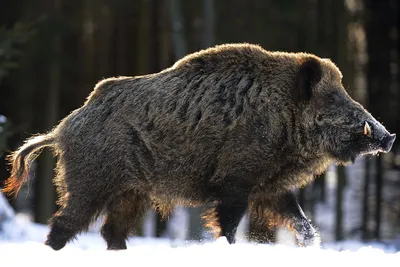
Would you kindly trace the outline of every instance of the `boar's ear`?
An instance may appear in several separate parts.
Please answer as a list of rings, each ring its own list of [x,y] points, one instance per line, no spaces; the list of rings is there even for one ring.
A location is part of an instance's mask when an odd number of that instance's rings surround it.
[[[322,71],[320,62],[316,58],[310,57],[305,58],[301,58],[299,62],[299,66],[295,83],[294,94],[294,98],[296,102],[306,102],[310,100],[312,96],[313,92],[312,93],[313,88],[320,80],[322,76]]]

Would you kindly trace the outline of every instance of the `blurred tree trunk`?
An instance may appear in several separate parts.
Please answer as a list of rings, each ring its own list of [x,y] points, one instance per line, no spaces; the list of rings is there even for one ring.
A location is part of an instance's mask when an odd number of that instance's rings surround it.
[[[365,167],[364,174],[365,172],[364,179],[363,193],[362,206],[362,226],[361,224],[362,239],[365,241],[369,239],[369,231],[368,227],[369,213],[369,193],[371,172],[371,168],[369,159],[365,159]]]
[[[345,1],[346,5],[346,8],[350,15],[350,21],[348,25],[348,36],[349,61],[350,59],[353,75],[353,86],[349,92],[354,99],[359,102],[365,107],[368,108],[368,94],[366,86],[366,78],[365,67],[367,59],[364,23],[364,0],[356,0],[352,1]],[[371,179],[371,162],[367,158],[363,160],[364,176],[363,185],[361,189],[362,197],[361,208],[362,206],[361,236],[363,240],[367,240],[369,236],[368,222],[370,214],[369,205],[369,195]]]
[[[346,9],[350,16],[350,20],[347,26],[348,30],[348,46],[350,66],[353,73],[353,81],[351,90],[349,92],[351,96],[365,107],[367,107],[368,103],[367,98],[368,98],[368,94],[366,86],[366,78],[365,67],[367,59],[365,34],[364,23],[364,9],[363,0],[356,0],[352,1],[346,1]]]
[[[149,40],[148,55],[147,55],[149,63],[149,71],[153,73],[157,72],[166,67],[162,66],[160,55],[161,50],[160,46],[162,46],[160,29],[161,25],[164,21],[162,20],[161,9],[162,5],[160,4],[161,0],[150,0],[149,15],[150,18],[149,23]]]
[[[159,1],[159,10],[158,8],[159,24],[158,26],[159,30],[158,39],[159,43],[158,47],[159,51],[159,62],[160,69],[164,69],[171,65],[174,61],[174,57],[172,52],[173,50],[172,48],[173,44],[171,41],[172,37],[171,26],[169,15],[169,11],[168,7],[169,3],[166,1],[160,0],[156,0]]]
[[[214,35],[215,27],[215,17],[216,19],[215,12],[215,5],[214,0],[203,0],[203,4],[204,24],[204,34],[203,38],[204,42],[203,46],[206,48],[214,45],[215,43],[215,33]]]
[[[330,18],[330,16],[332,9],[331,5],[332,1],[321,0],[317,0],[317,37],[317,41],[319,45],[318,48],[318,52],[321,57],[332,57],[332,53],[330,44],[332,43],[332,21]]]
[[[385,126],[389,128],[396,128],[395,122],[398,116],[395,112],[388,112],[388,110],[396,110],[391,108],[393,101],[397,100],[398,92],[391,87],[392,77],[390,66],[391,60],[392,46],[391,39],[392,31],[396,26],[397,21],[392,21],[391,15],[392,13],[390,4],[392,0],[381,1],[365,0],[366,24],[367,49],[368,55],[367,73],[368,81],[367,83],[369,96],[369,108],[372,114],[384,122]]]
[[[175,61],[182,58],[188,53],[187,44],[184,34],[184,28],[182,16],[181,11],[181,1],[179,0],[169,0],[169,4],[170,18],[172,25],[172,33],[173,49],[175,57]]]
[[[340,241],[344,239],[343,217],[343,194],[346,183],[346,174],[345,167],[343,166],[338,166],[337,169],[337,179],[336,200],[336,206],[335,227],[335,237],[336,241]]]
[[[137,1],[138,3],[139,16],[138,21],[138,29],[137,34],[138,38],[136,40],[138,46],[135,57],[137,65],[136,69],[139,74],[145,74],[150,71],[149,67],[150,57],[150,35],[154,35],[155,33],[150,31],[151,24],[150,7],[151,0],[150,1],[140,0],[142,1]],[[151,57],[155,58],[155,54]]]
[[[95,80],[92,82],[96,82],[102,78],[109,77],[110,75],[111,58],[110,54],[113,34],[114,24],[114,12],[113,7],[110,7],[109,1],[105,0],[99,1],[95,1],[97,6],[97,10],[93,10],[96,12],[96,36],[95,34],[96,41],[93,50],[98,53],[95,53],[96,71],[97,69]],[[92,90],[93,85],[87,89]],[[127,75],[127,72],[122,74]]]
[[[55,204],[56,196],[52,181],[54,176],[53,168],[54,170],[55,160],[50,151],[44,151],[44,152],[40,160],[40,166],[38,170],[38,179],[36,179],[36,192],[41,192],[36,194],[36,206],[35,221],[45,224],[55,211]],[[59,108],[59,97],[61,89],[61,65],[60,61],[61,49],[61,35],[56,31],[54,31],[51,46],[51,53],[52,59],[48,70],[49,88],[45,108],[45,127],[48,131],[55,126],[58,120]],[[61,15],[61,10],[62,0],[54,0],[52,2],[50,14],[53,19],[59,19]]]
[[[128,49],[126,40],[127,34],[134,34],[132,33],[127,33],[126,30],[127,27],[126,22],[126,10],[124,5],[120,5],[115,7],[115,29],[114,27],[115,33],[115,40],[116,50],[114,62],[115,66],[114,72],[121,75],[126,72],[127,68]]]
[[[317,201],[325,202],[326,200],[326,173],[323,173],[317,177],[314,183],[314,185],[315,189],[312,191],[315,191]]]
[[[375,163],[376,168],[375,181],[375,199],[376,203],[375,205],[376,209],[374,219],[375,222],[374,239],[379,240],[380,240],[381,236],[381,221],[382,211],[381,207],[382,199],[383,177],[383,173],[382,158],[383,157],[379,156],[375,158],[376,164]]]
[[[397,48],[393,42],[393,31],[397,27],[397,12],[398,5],[396,0],[379,1],[369,0],[365,0],[366,22],[367,49],[368,53],[367,76],[368,80],[367,85],[369,97],[369,108],[372,114],[383,122],[388,129],[398,129],[399,116],[394,112],[387,112],[393,110],[398,110],[400,105],[395,101],[399,99],[399,90],[395,90],[391,66],[396,59],[394,59],[393,53]],[[384,182],[384,172],[382,164],[382,156],[376,158],[375,197],[375,205],[376,209],[374,218],[375,224],[375,228],[373,238],[379,240],[381,237],[381,218],[382,190]]]
[[[95,37],[94,35],[96,22],[94,16],[94,7],[95,5],[94,0],[84,0],[83,5],[81,17],[82,22],[81,31],[81,35],[82,49],[80,49],[79,54],[80,63],[83,68],[82,72],[81,83],[82,86],[80,91],[83,92],[94,86],[96,64],[95,63],[95,51],[96,53],[95,44]],[[81,97],[84,97],[82,92]]]
[[[312,185],[311,191],[312,195],[309,212],[310,212],[312,221],[315,218],[316,214],[316,204],[319,202],[325,203],[326,201],[326,172],[316,177],[316,178]]]
[[[349,68],[347,44],[348,35],[347,32],[347,24],[349,20],[344,4],[344,1],[332,1],[332,4],[330,12],[332,16],[331,35],[336,42],[331,42],[332,46],[330,48],[332,54],[331,56],[343,73],[343,83],[345,87],[352,83],[352,73]],[[346,168],[343,166],[337,166],[337,177],[336,200],[335,232],[335,237],[337,241],[344,239],[343,214],[343,210],[344,190],[346,186],[347,177]]]

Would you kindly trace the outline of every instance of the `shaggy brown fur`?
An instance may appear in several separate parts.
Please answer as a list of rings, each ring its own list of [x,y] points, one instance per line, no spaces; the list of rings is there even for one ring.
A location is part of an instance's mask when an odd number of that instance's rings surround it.
[[[224,235],[232,244],[240,218],[249,209],[254,222],[268,220],[289,226],[295,233],[301,246],[315,243],[315,231],[296,202],[292,192],[313,180],[314,176],[321,173],[333,162],[348,162],[363,154],[389,151],[395,138],[365,110],[348,96],[341,83],[341,73],[331,61],[303,53],[267,52],[257,45],[243,44],[231,44],[218,46],[189,55],[162,72],[145,76],[111,78],[98,83],[84,105],[62,120],[50,133],[30,139],[10,158],[13,169],[3,192],[16,193],[27,177],[29,167],[41,147],[51,146],[58,159],[55,181],[61,207],[51,220],[51,229],[46,243],[54,249],[60,249],[79,232],[84,231],[96,214],[105,213],[106,219],[101,232],[110,249],[125,249],[125,240],[150,205],[166,216],[177,205],[193,206],[210,203],[212,207],[206,219],[218,235]],[[372,134],[365,135],[365,122],[371,127]]]

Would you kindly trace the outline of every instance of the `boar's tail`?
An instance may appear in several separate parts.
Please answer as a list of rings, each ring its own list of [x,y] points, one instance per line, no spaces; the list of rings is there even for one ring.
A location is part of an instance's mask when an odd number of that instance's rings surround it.
[[[12,168],[11,172],[11,176],[5,181],[4,188],[1,190],[6,194],[12,196],[16,195],[28,177],[29,169],[31,164],[40,153],[41,148],[53,145],[54,141],[53,135],[50,134],[46,135],[41,135],[33,137],[29,139],[16,151],[10,155],[7,159]]]

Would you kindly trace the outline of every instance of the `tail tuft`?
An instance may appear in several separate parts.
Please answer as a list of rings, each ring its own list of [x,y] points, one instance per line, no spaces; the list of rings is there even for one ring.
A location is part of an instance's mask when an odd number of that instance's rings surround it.
[[[51,146],[54,142],[54,138],[50,135],[44,135],[36,136],[27,140],[18,150],[8,156],[7,160],[12,167],[11,174],[9,178],[6,181],[2,192],[10,196],[14,196],[18,194],[19,191],[28,177],[30,167],[32,163],[40,153],[40,149],[47,146]]]

